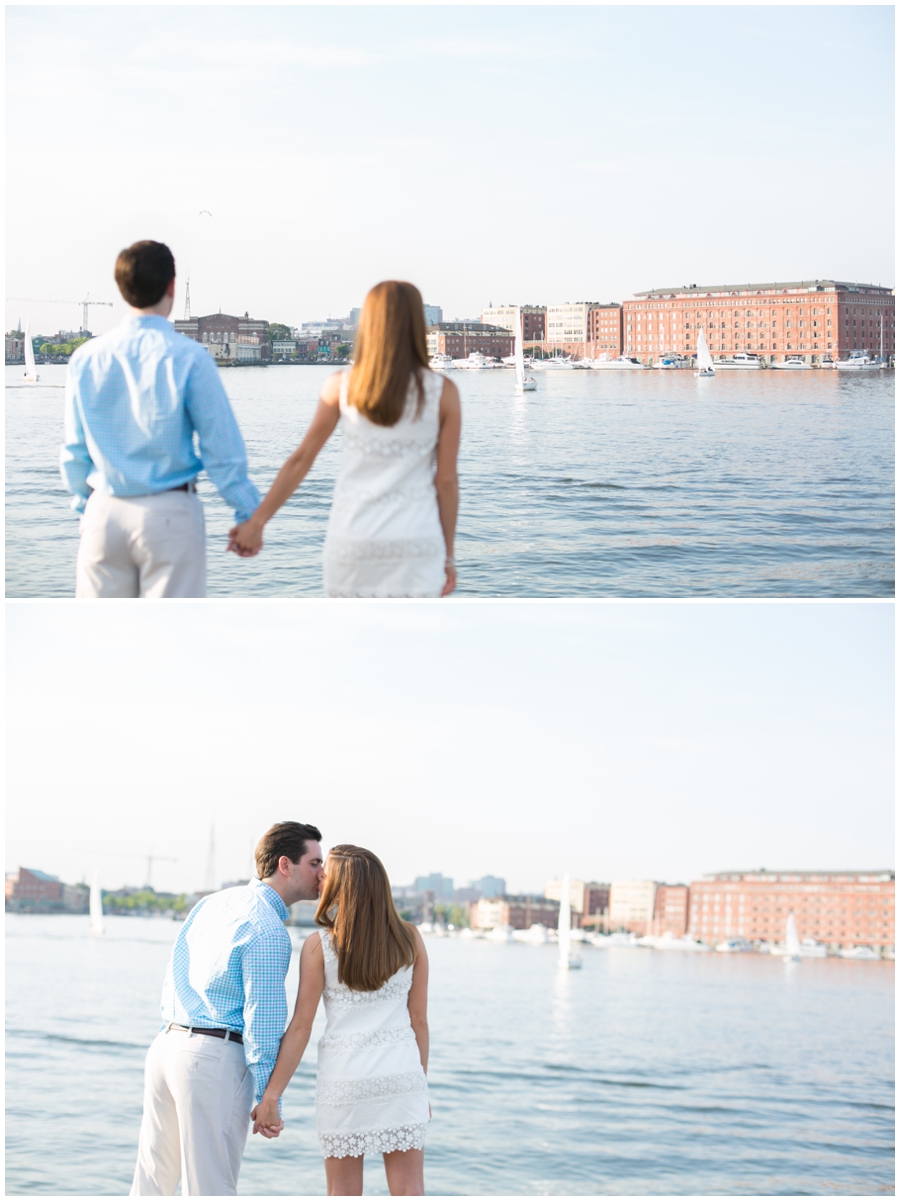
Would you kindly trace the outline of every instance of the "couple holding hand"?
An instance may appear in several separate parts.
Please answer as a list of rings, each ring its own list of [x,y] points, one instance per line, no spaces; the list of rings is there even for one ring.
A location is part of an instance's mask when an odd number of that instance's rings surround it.
[[[364,1154],[382,1154],[391,1195],[424,1195],[424,1137],[431,1114],[428,1099],[427,957],[420,932],[397,914],[384,866],[372,852],[350,845],[335,846],[323,864],[320,833],[314,826],[286,821],[270,828],[256,847],[257,880],[206,896],[191,910],[175,943],[163,986],[162,1027],[148,1053],[145,1069],[144,1111],[131,1196],[171,1196],[181,1180],[184,1196],[234,1196],[251,1119],[254,1132],[271,1139],[282,1133],[281,1099],[305,1052],[320,999],[324,999],[327,1024],[317,1049],[316,1127],[325,1167],[328,1195],[362,1195]],[[293,947],[284,922],[294,901],[318,898],[315,932],[306,937],[301,951],[299,988],[293,1016],[288,1027],[285,982]]]
[[[458,504],[457,459],[461,427],[460,398],[454,383],[429,369],[422,297],[411,283],[385,280],[369,292],[360,317],[351,371],[335,373],[326,380],[315,415],[300,445],[284,464],[263,501],[248,475],[245,446],[215,363],[203,345],[176,332],[168,319],[175,297],[175,261],[165,244],[144,240],[120,252],[114,276],[131,312],[115,330],[83,344],[71,358],[67,372],[62,477],[82,518],[76,577],[77,597],[204,597],[206,592],[205,527],[195,481],[202,468],[236,515],[227,548],[242,557],[254,557],[262,548],[265,525],[295,492],[340,420],[344,421],[343,450],[324,546],[325,595],[336,597],[434,597],[450,595],[456,584],[454,543]]]

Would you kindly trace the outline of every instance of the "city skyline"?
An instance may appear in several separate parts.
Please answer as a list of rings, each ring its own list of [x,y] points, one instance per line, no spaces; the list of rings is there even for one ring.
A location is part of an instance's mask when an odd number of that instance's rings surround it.
[[[238,601],[199,606],[94,609],[8,603],[9,763],[6,870],[35,867],[74,882],[98,868],[104,888],[142,882],[147,854],[178,859],[153,867],[158,890],[192,891],[204,885],[211,820],[215,820],[218,882],[248,877],[254,842],[269,824],[287,817],[319,823],[327,846],[352,841],[377,851],[397,886],[433,869],[459,880],[502,874],[511,893],[538,892],[565,872],[585,880],[644,879],[679,882],[731,869],[885,869],[893,841],[892,720],[893,606],[876,602],[829,603],[609,604],[542,602],[414,606],[400,602],[345,608],[292,601],[267,603],[264,627]],[[133,761],[134,730],[155,730],[155,753]],[[89,703],[73,702],[71,689],[53,684],[61,661]],[[92,768],[99,755],[107,764],[101,784]],[[190,684],[173,687],[190,663]],[[423,712],[422,696],[439,698]]]
[[[23,6],[8,13],[9,158],[17,164],[8,193],[7,297],[110,300],[114,308],[91,310],[94,333],[111,328],[125,312],[111,276],[116,252],[139,237],[156,237],[172,245],[179,271],[179,304],[189,275],[194,312],[250,312],[292,324],[356,308],[379,277],[409,277],[448,317],[472,315],[490,302],[629,297],[639,290],[715,279],[832,278],[893,282],[893,11],[889,6],[750,6],[414,8],[278,7],[276,31],[251,7],[57,9]],[[7,329],[21,316],[46,330],[75,326],[77,310],[7,301]],[[93,151],[86,156],[82,137],[57,137],[51,152],[33,130],[85,129]],[[703,61],[703,73],[685,72],[684,61]]]

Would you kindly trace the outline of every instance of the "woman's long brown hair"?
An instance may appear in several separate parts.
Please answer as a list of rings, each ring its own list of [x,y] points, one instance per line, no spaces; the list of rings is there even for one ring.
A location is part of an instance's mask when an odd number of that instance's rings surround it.
[[[412,927],[400,917],[392,898],[388,876],[379,858],[368,850],[344,843],[329,850],[324,886],[315,917],[316,924],[330,930],[338,964],[338,980],[352,989],[363,991],[375,991],[402,967],[414,965],[416,945]]]
[[[380,426],[394,426],[403,415],[411,378],[415,377],[418,391],[417,416],[425,400],[422,373],[428,366],[423,300],[419,291],[412,283],[400,281],[384,281],[372,288],[366,297],[360,318],[354,348],[354,364],[351,370],[348,389],[348,402]]]

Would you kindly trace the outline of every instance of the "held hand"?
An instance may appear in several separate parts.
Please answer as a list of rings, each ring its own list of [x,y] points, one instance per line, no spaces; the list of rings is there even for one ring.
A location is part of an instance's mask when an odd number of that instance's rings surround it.
[[[229,532],[229,540],[226,551],[232,551],[240,557],[255,557],[263,547],[263,526],[251,518],[249,520],[232,528]]]
[[[445,583],[440,594],[442,598],[450,595],[455,589],[457,582],[457,572],[454,558],[448,558],[445,562]]]
[[[253,1120],[253,1134],[260,1133],[266,1138],[276,1138],[284,1128],[284,1123],[280,1116],[277,1101],[265,1097],[250,1113]]]

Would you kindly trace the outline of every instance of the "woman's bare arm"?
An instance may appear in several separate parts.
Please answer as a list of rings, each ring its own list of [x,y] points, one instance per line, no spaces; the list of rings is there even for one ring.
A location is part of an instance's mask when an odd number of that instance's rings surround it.
[[[446,546],[446,580],[440,596],[448,596],[456,586],[457,574],[454,556],[454,547],[459,498],[457,462],[461,431],[461,404],[458,390],[452,382],[445,378],[440,400],[439,419],[439,434],[437,448],[435,480],[440,518]]]
[[[279,1101],[298,1067],[308,1043],[319,1002],[324,988],[324,959],[320,936],[311,933],[305,940],[300,957],[300,977],[297,1000],[292,1018],[282,1039],[274,1067],[260,1102],[251,1113],[254,1123],[253,1132],[271,1136],[270,1132],[280,1129]]]
[[[229,534],[229,548],[243,557],[255,555],[263,546],[263,531],[266,523],[293,494],[312,467],[318,454],[336,427],[340,413],[339,404],[341,373],[335,373],[327,379],[323,387],[316,412],[301,443],[283,465],[262,502],[249,520],[233,528]]]
[[[411,1024],[415,1034],[423,1070],[427,1073],[429,1050],[429,1034],[427,1014],[428,961],[423,938],[418,929],[413,928],[416,945],[416,955],[413,971],[413,978],[408,997],[408,1007]]]

